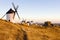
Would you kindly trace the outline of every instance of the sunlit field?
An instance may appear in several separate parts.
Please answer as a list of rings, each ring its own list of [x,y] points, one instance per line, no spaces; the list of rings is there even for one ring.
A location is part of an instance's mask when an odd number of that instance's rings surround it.
[[[8,21],[4,20],[1,20],[0,18],[0,40],[60,40],[60,26],[58,25],[50,26],[49,24],[48,26],[44,25],[40,26],[42,25],[31,24],[33,25],[27,25],[27,23],[23,24],[12,23]]]

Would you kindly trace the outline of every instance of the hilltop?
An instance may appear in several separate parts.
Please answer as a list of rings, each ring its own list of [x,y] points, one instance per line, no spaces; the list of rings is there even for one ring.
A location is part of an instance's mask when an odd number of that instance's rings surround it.
[[[24,40],[24,32],[20,26],[16,24],[9,22],[5,20],[1,20],[0,18],[0,40]]]
[[[60,40],[60,27],[59,26],[55,27],[40,27],[39,25],[35,25],[35,24],[29,26],[25,24],[17,24],[9,22],[5,20],[1,20],[0,18],[0,40]]]

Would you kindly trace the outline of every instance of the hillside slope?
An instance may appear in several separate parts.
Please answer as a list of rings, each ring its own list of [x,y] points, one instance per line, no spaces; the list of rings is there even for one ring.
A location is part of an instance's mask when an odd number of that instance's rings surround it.
[[[0,40],[24,40],[24,32],[21,28],[21,27],[16,24],[10,23],[12,22],[8,22],[5,20],[1,20],[0,18]]]
[[[48,28],[41,27],[37,25],[30,25],[30,26],[23,24],[24,25],[20,24],[13,24],[13,23],[2,20],[0,20],[0,40],[60,40],[60,27],[46,27]]]

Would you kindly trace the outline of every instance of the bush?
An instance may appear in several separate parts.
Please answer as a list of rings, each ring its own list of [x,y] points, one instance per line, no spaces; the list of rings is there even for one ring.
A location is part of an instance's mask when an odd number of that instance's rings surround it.
[[[53,26],[53,25],[50,21],[46,21],[43,26]]]

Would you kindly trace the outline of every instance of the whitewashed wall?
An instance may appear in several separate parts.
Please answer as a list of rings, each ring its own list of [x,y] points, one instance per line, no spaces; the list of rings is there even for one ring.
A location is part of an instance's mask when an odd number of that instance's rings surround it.
[[[9,21],[10,19],[10,22],[16,23],[15,22],[13,18],[14,17],[14,13],[11,13],[6,15],[6,19]]]

